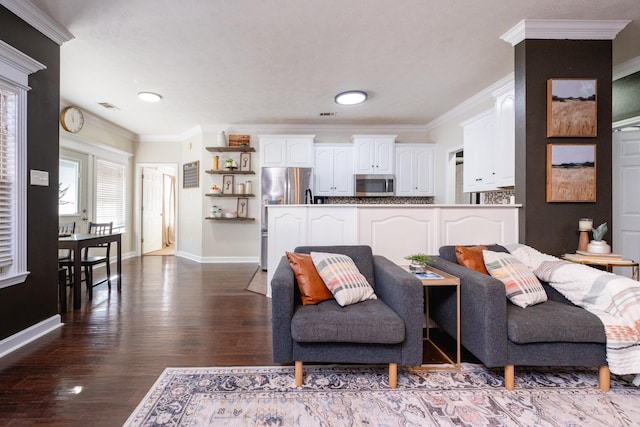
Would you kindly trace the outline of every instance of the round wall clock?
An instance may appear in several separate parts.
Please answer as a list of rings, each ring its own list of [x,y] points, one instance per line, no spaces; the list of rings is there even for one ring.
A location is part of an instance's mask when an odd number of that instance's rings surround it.
[[[84,123],[84,119],[82,111],[79,108],[71,106],[64,109],[61,114],[60,119],[61,124],[64,129],[69,132],[74,133],[79,132],[82,128]]]

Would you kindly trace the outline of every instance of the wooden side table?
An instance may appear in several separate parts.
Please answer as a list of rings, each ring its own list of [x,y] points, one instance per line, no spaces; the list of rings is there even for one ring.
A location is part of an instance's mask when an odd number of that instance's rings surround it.
[[[604,266],[607,272],[611,272],[613,267],[628,267],[632,268],[632,278],[637,281],[640,281],[639,264],[633,260],[627,259],[616,259],[616,258],[609,260],[605,258],[587,257],[575,254],[564,254],[562,259],[576,263],[593,266]]]
[[[426,337],[423,339],[428,342],[446,359],[459,370],[461,362],[460,315],[460,279],[457,277],[430,266],[427,266],[425,275],[419,274],[415,274],[421,281],[423,285],[425,293]],[[439,287],[441,286],[454,286],[456,291],[456,357],[455,361],[443,350],[435,343],[430,339],[429,332],[429,287]],[[410,271],[409,266],[402,266],[405,270]]]

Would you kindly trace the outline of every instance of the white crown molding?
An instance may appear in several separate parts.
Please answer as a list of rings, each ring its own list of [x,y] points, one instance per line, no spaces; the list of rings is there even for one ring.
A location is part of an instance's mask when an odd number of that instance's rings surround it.
[[[141,142],[168,142],[183,141],[197,135],[224,130],[228,133],[238,132],[254,134],[263,133],[267,134],[272,133],[276,134],[291,133],[314,134],[332,132],[346,132],[350,134],[393,133],[425,133],[428,129],[423,125],[361,125],[345,124],[341,125],[331,124],[326,125],[320,124],[236,124],[232,125],[226,124],[206,124],[208,125],[197,126],[180,134],[172,135],[154,135],[150,134],[137,136],[137,140]]]
[[[37,30],[59,45],[75,38],[73,34],[38,8],[28,0],[0,0],[0,4],[9,10]]]
[[[485,102],[490,99],[494,99],[495,93],[501,93],[514,85],[514,73],[510,73],[498,81],[469,98],[456,106],[442,115],[433,120],[426,125],[425,130],[429,131],[441,125],[475,107]]]
[[[580,40],[613,40],[621,30],[632,21],[628,20],[557,20],[535,19],[524,19],[502,35],[500,38],[514,46],[526,39],[556,39],[561,40],[565,39]]]
[[[618,65],[613,67],[613,74],[612,76],[613,80],[617,80],[640,71],[640,57],[637,57]]]
[[[42,69],[46,69],[46,66],[28,56],[6,43],[0,40],[0,75],[7,79],[13,84],[19,85],[22,89],[28,90],[28,76],[33,73]]]

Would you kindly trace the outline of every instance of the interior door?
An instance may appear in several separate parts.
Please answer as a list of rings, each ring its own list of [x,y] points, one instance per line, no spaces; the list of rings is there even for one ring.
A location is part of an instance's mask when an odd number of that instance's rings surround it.
[[[640,130],[614,132],[613,138],[613,195],[613,252],[621,254],[626,258],[640,261],[640,193],[637,186],[640,181]],[[631,276],[631,268],[617,268],[615,273],[627,276]]]
[[[142,252],[143,254],[162,249],[162,217],[163,201],[162,197],[163,179],[163,174],[158,169],[145,167],[143,168],[142,185]]]

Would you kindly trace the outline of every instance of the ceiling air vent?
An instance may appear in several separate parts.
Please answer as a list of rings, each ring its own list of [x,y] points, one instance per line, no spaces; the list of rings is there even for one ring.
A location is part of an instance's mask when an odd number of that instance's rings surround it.
[[[106,102],[101,102],[98,104],[107,109],[114,110],[118,110],[120,109],[116,106],[110,103]]]
[[[318,114],[322,117],[335,116],[338,114],[334,112],[322,112]]]

